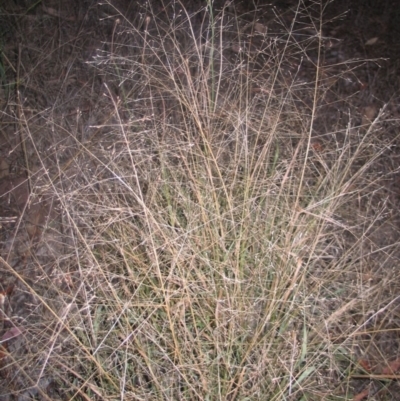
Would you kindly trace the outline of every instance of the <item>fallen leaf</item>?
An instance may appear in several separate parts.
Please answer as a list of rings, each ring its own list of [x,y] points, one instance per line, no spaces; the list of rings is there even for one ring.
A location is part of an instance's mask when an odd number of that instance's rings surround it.
[[[235,43],[235,45],[234,43],[231,47],[231,50],[237,53],[239,53],[243,50],[242,49],[240,45]]]
[[[362,400],[369,395],[369,389],[366,389],[364,390],[360,393],[353,397],[353,401],[360,401]]]
[[[3,359],[7,357],[8,356],[7,347],[5,346],[6,344],[2,345],[0,345],[0,364],[3,360]]]
[[[11,296],[14,289],[14,284],[10,284],[12,285],[8,285],[5,291],[3,292],[4,294],[5,295],[9,297]]]
[[[315,141],[312,141],[311,146],[314,151],[320,153],[318,152],[322,152],[324,149],[324,147],[322,142],[317,140],[313,140]]]
[[[267,33],[268,28],[266,28],[268,27],[262,24],[257,22],[256,24],[255,22],[254,28],[256,32],[264,34]]]
[[[362,359],[358,361],[358,363],[365,371],[370,373],[372,371],[372,367],[368,361],[364,359]]]
[[[5,301],[7,297],[10,298],[14,288],[14,285],[12,284],[7,287],[5,291],[0,291],[0,321],[7,318],[6,315]]]
[[[5,342],[22,334],[22,330],[15,326],[14,326],[4,334],[3,335],[1,339],[1,342]]]
[[[1,178],[5,177],[9,175],[9,165],[5,159],[4,158],[0,158],[0,178]]]
[[[75,18],[71,16],[68,16],[68,17],[64,15],[64,16],[55,9],[51,7],[45,7],[43,4],[42,7],[43,11],[51,16],[52,16],[64,19],[68,21],[75,21]]]
[[[365,42],[366,47],[367,46],[370,46],[376,44],[378,41],[378,37],[374,37],[370,39]]]
[[[400,358],[397,359],[389,363],[382,371],[382,375],[387,375],[396,373],[400,368]]]
[[[363,108],[362,113],[362,125],[366,125],[371,123],[375,118],[378,114],[379,110],[377,106],[372,104]]]

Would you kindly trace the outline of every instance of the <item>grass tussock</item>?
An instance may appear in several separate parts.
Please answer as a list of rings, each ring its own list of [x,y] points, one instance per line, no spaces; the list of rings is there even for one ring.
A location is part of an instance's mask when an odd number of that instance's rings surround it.
[[[352,399],[351,376],[357,368],[352,346],[359,333],[367,331],[366,319],[354,318],[360,310],[365,318],[367,298],[382,301],[380,284],[368,285],[363,278],[366,260],[378,249],[366,250],[367,234],[385,210],[376,210],[373,219],[366,201],[363,213],[359,206],[378,183],[367,175],[382,149],[371,146],[377,121],[361,129],[346,123],[329,133],[335,140],[315,142],[320,101],[329,89],[317,60],[311,82],[299,79],[300,64],[294,64],[313,46],[318,57],[323,45],[319,29],[321,20],[314,20],[315,35],[303,34],[292,24],[272,35],[250,16],[238,17],[228,6],[218,13],[207,5],[196,14],[179,5],[179,16],[167,5],[164,11],[169,19],[150,7],[133,23],[120,16],[115,22],[111,41],[86,66],[101,77],[103,94],[98,100],[98,121],[90,126],[84,139],[65,131],[74,151],[59,166],[49,188],[56,193],[63,220],[63,255],[58,259],[57,276],[42,276],[41,307],[47,317],[47,328],[36,327],[37,353],[43,353],[41,377],[51,376],[71,399],[176,400],[297,400]],[[300,5],[295,18],[311,16]],[[46,165],[42,152],[37,150],[40,160]]]

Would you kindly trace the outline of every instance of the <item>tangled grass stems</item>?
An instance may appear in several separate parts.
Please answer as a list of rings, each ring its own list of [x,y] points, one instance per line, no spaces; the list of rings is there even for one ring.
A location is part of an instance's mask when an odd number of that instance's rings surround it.
[[[340,238],[344,230],[356,234],[365,221],[350,226],[340,218],[341,209],[358,198],[362,179],[381,150],[366,158],[373,135],[373,124],[363,137],[354,134],[353,127],[345,127],[343,142],[331,144],[328,152],[313,151],[311,144],[321,80],[317,72],[312,93],[298,89],[296,76],[288,77],[285,60],[295,56],[300,45],[293,36],[294,22],[288,35],[273,39],[254,30],[254,20],[250,24],[234,20],[226,8],[214,16],[211,1],[196,15],[182,8],[181,19],[172,18],[166,23],[149,7],[138,27],[121,16],[112,33],[111,54],[102,54],[90,64],[103,75],[111,115],[103,125],[105,135],[90,143],[79,143],[71,164],[77,167],[79,179],[71,180],[62,168],[57,175],[69,182],[64,188],[51,181],[63,211],[70,244],[71,295],[59,291],[60,304],[52,307],[41,297],[49,309],[63,310],[61,326],[53,325],[54,351],[48,354],[45,369],[56,373],[73,396],[92,399],[173,400],[283,400],[318,399],[335,394],[343,383],[332,380],[336,373],[346,382],[351,370],[351,357],[347,351],[348,336],[339,334],[334,344],[330,330],[351,309],[365,302],[351,282],[342,279],[362,257],[363,233],[349,245]],[[244,29],[250,25],[254,39],[263,50],[252,54]],[[295,100],[302,95],[312,97],[311,112]],[[336,304],[333,310],[325,305],[326,298]],[[373,295],[374,287],[365,292]]]

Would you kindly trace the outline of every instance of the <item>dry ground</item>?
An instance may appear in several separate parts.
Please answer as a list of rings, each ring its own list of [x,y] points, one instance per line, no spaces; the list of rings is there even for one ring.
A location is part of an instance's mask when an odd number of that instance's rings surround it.
[[[319,2],[275,1],[265,4],[194,1],[6,1],[0,4],[0,303],[1,309],[0,400],[399,400],[400,350],[399,208],[400,204],[399,13],[393,2]]]

